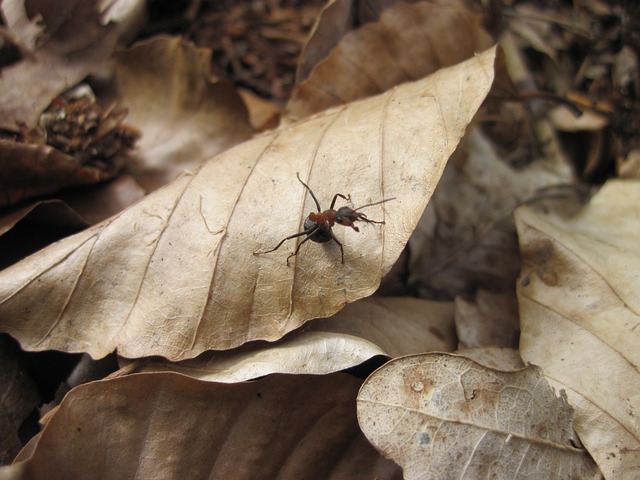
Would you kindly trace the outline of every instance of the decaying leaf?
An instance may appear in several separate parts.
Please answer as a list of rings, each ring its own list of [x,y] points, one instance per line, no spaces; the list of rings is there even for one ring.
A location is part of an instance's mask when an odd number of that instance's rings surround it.
[[[447,160],[491,85],[495,48],[418,82],[405,84],[379,96],[329,111],[237,146],[205,164],[196,174],[183,176],[117,216],[54,245],[0,272],[0,328],[17,338],[25,349],[81,351],[100,358],[115,349],[126,358],[159,355],[174,360],[192,358],[205,350],[233,348],[250,340],[275,340],[312,318],[330,316],[347,304],[372,293],[400,253],[430,197]],[[293,240],[274,253],[258,256],[252,253],[275,246],[284,236],[300,231],[306,216],[316,206],[296,178],[296,171],[312,187],[325,208],[335,192],[347,194],[360,205],[392,197],[392,201],[366,209],[369,218],[387,222],[383,225],[364,225],[360,233],[335,229],[345,248],[345,261],[342,265],[336,244],[307,244],[288,266],[285,260],[296,244]]]
[[[328,57],[321,61],[298,87],[287,106],[287,114],[294,119],[299,119],[324,109],[383,92],[400,83],[421,78],[443,67],[458,63],[489,47],[493,41],[481,27],[481,17],[468,12],[459,2],[449,2],[445,5],[422,2],[411,4],[402,2],[382,12],[378,22],[368,24],[346,35]]]
[[[463,357],[445,354],[426,354],[403,357],[390,361],[375,372],[365,381],[358,395],[358,421],[367,438],[386,455],[401,465],[406,478],[452,478],[540,479],[599,478],[598,469],[585,450],[575,447],[577,440],[571,424],[571,410],[563,396],[557,397],[545,380],[540,369],[532,366],[513,372],[492,370]]]
[[[418,299],[400,298],[366,298],[349,305],[331,317],[310,322],[305,327],[274,343],[245,345],[236,349],[224,352],[206,352],[194,359],[176,363],[155,359],[145,359],[128,364],[120,373],[173,371],[206,381],[231,382],[244,381],[274,373],[325,374],[347,369],[359,365],[375,356],[396,356],[429,351],[453,351],[456,345],[452,303],[432,302]]]
[[[55,192],[66,187],[90,185],[113,178],[123,166],[126,154],[132,147],[140,133],[122,123],[126,115],[126,110],[115,108],[102,108],[89,85],[82,84],[55,98],[49,107],[40,115],[38,127],[32,129],[24,128],[12,138],[0,138],[0,206],[15,204],[27,198]]]
[[[129,165],[137,180],[148,190],[153,190],[173,180],[182,172],[197,169],[203,163],[215,155],[249,138],[252,132],[243,102],[231,84],[222,82],[215,83],[211,82],[211,50],[198,48],[178,37],[157,36],[116,54],[116,81],[122,104],[129,110],[127,122],[140,130],[143,135],[138,142],[133,162]]]
[[[397,465],[379,455],[358,428],[355,412],[355,396],[362,381],[342,373],[325,376],[295,376],[275,375],[255,382],[230,385],[202,382],[174,373],[142,374],[90,383],[76,388],[67,395],[57,411],[51,415],[30,458],[24,462],[0,469],[0,474],[16,479],[46,479],[93,478],[98,472],[102,478],[223,478],[244,479],[267,478],[302,479],[400,479],[401,472]]]
[[[607,478],[634,478],[640,476],[640,348],[640,280],[640,243],[640,183],[633,181],[609,181],[580,213],[567,220],[553,213],[543,214],[524,207],[515,211],[523,260],[523,267],[518,286],[522,333],[520,343],[523,359],[541,365],[550,381],[566,390],[569,401],[576,411],[575,429]]]

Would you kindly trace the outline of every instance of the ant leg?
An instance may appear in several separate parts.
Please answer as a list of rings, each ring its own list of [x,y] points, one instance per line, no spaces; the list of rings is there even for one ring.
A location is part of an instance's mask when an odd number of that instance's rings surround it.
[[[336,193],[334,196],[330,206],[330,210],[333,210],[336,202],[337,198],[340,197],[346,200],[350,200],[348,199],[350,198],[342,194]]]
[[[301,180],[298,172],[296,172],[297,177],[298,179],[309,192],[315,203],[319,212],[323,211],[322,210],[318,201],[310,187]]]
[[[339,246],[341,250],[341,256],[342,264],[344,264],[344,252],[342,243],[337,239],[331,230],[329,230],[331,237]]]
[[[299,243],[295,250],[293,254],[289,255],[286,260],[287,266],[289,266],[289,259],[297,255],[302,245],[306,242],[312,237],[308,236],[304,240]]]
[[[311,228],[307,229],[303,231],[289,236],[280,241],[274,248],[266,251],[262,251],[254,252],[254,255],[270,253],[280,248],[285,241],[305,235],[310,235],[319,227],[315,225]]]

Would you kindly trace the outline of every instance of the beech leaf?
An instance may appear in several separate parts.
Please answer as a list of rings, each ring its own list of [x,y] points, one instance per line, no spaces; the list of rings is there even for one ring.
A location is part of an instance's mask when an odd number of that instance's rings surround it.
[[[275,340],[313,318],[330,316],[347,304],[372,294],[401,252],[433,192],[446,162],[492,84],[495,48],[476,57],[417,82],[405,84],[376,97],[334,109],[244,143],[207,162],[197,173],[183,176],[111,219],[51,246],[0,273],[0,329],[16,337],[27,350],[61,349],[101,357],[117,348],[120,355],[131,358],[158,355],[174,360],[191,359],[207,349],[230,349],[251,340]],[[326,209],[334,193],[350,194],[355,207],[395,196],[395,200],[367,208],[368,218],[387,222],[383,225],[363,225],[360,233],[345,229],[333,229],[344,246],[345,264],[341,264],[339,245],[308,242],[287,266],[286,259],[295,248],[296,240],[287,241],[280,250],[259,256],[253,253],[274,247],[282,238],[300,231],[309,212],[317,208],[296,177],[297,171]]]
[[[638,478],[640,474],[640,337],[640,247],[638,241],[640,237],[640,181],[608,181],[582,211],[568,219],[553,213],[537,213],[527,206],[516,210],[516,222],[519,234],[523,263],[518,289],[522,331],[520,345],[523,359],[541,365],[552,384],[567,391],[567,398],[576,411],[576,431],[607,478]]]
[[[461,356],[435,353],[402,357],[391,361],[374,372],[364,383],[358,395],[358,421],[367,438],[386,455],[401,465],[406,478],[484,478],[505,479],[598,478],[599,471],[585,450],[573,447],[577,440],[571,424],[571,409],[563,397],[557,397],[538,368],[533,366],[511,372],[492,370]]]

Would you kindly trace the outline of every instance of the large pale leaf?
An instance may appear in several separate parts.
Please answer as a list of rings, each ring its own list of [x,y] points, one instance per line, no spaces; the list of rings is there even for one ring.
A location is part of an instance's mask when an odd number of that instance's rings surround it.
[[[523,258],[523,267],[518,287],[522,331],[520,345],[523,359],[541,365],[547,377],[565,391],[576,412],[576,427],[581,439],[608,478],[637,478],[640,474],[640,330],[640,243],[640,183],[633,181],[609,181],[580,213],[567,220],[553,214],[541,214],[524,207],[515,212]]]
[[[235,480],[264,478],[301,479],[400,479],[402,474],[396,465],[380,456],[358,428],[355,412],[355,397],[361,381],[344,373],[322,376],[273,376],[254,382],[231,385],[202,382],[175,373],[143,374],[85,384],[71,391],[49,419],[30,457],[23,463],[0,469],[1,478],[38,480],[95,478],[116,479],[151,478],[190,479],[210,478]]]
[[[584,449],[574,448],[575,436],[571,424],[571,409],[563,397],[557,397],[538,368],[531,366],[512,372],[492,370],[463,357],[445,354],[427,354],[404,357],[393,360],[374,372],[364,383],[358,396],[358,420],[365,435],[383,452],[402,466],[405,478],[447,478],[541,479],[596,478],[598,469]]]
[[[373,293],[402,250],[429,199],[447,161],[492,83],[494,48],[460,65],[442,70],[422,81],[406,84],[377,97],[329,111],[235,147],[205,164],[196,174],[184,176],[115,217],[52,246],[0,273],[0,328],[16,337],[26,349],[56,349],[87,352],[98,358],[115,349],[126,357],[161,355],[173,360],[191,358],[206,350],[231,348],[253,339],[275,340],[312,318],[330,316],[346,304]],[[316,206],[295,176],[298,171],[326,207],[335,192],[347,194],[360,205],[393,196],[395,200],[367,209],[370,218],[387,222],[383,225],[363,225],[361,233],[334,229],[344,245],[345,262],[341,265],[338,245],[306,243],[288,267],[284,260],[296,246],[293,240],[276,252],[255,257],[252,253],[275,246],[281,238],[299,231],[307,215]]]

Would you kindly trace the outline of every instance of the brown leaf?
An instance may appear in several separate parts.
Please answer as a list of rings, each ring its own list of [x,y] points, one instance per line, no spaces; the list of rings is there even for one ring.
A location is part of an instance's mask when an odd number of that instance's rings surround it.
[[[598,469],[585,451],[574,447],[576,440],[571,424],[571,409],[563,397],[556,397],[538,368],[532,366],[513,372],[491,370],[461,356],[436,353],[403,357],[390,361],[371,375],[361,387],[357,400],[359,424],[367,437],[383,452],[402,466],[406,478],[498,478],[502,479],[599,478]]]
[[[206,352],[196,358],[179,362],[170,362],[156,358],[139,360],[129,363],[123,358],[120,363],[124,367],[114,375],[145,372],[175,372],[205,381],[231,383],[246,381],[276,373],[324,375],[348,369],[361,364],[376,356],[387,355],[378,346],[360,337],[332,332],[322,332],[305,331],[295,332],[279,341],[262,345],[248,344],[232,350],[221,352]]]
[[[520,349],[524,360],[540,364],[553,385],[566,390],[568,399],[576,411],[576,429],[581,439],[607,477],[625,479],[640,476],[640,394],[640,327],[640,283],[638,275],[640,268],[640,222],[640,183],[636,181],[609,181],[580,213],[567,219],[552,213],[542,214],[524,206],[515,212],[523,259],[523,265],[518,287],[522,331]]]
[[[249,138],[252,132],[242,99],[231,85],[226,83],[212,83],[210,79],[211,50],[198,48],[178,37],[157,36],[116,54],[116,81],[123,105],[128,108],[127,122],[142,131],[142,138],[138,141],[135,159],[130,167],[138,181],[148,190],[153,190],[173,180],[182,172],[196,169],[213,156]]]
[[[489,47],[491,43],[489,36],[482,30],[479,17],[465,10],[460,4],[450,5],[436,5],[424,2],[414,4],[400,3],[382,13],[378,22],[369,24],[346,35],[328,57],[317,65],[306,80],[298,88],[287,106],[287,114],[294,119],[299,119],[321,110],[382,92],[400,83],[421,78],[443,67],[458,63]]]
[[[12,466],[13,478],[46,479],[93,478],[98,471],[103,478],[228,478],[239,479],[270,478],[313,479],[399,479],[402,473],[395,464],[382,458],[368,442],[358,427],[355,415],[355,397],[361,381],[346,374],[323,376],[292,376],[276,375],[254,382],[231,385],[202,382],[172,373],[142,374],[85,384],[72,390],[49,420],[31,457],[24,463]]]
[[[24,348],[85,351],[98,358],[115,349],[125,357],[160,355],[173,360],[192,358],[205,350],[232,348],[254,339],[276,340],[312,318],[330,316],[347,304],[373,293],[402,250],[438,181],[441,171],[491,84],[495,48],[484,54],[418,82],[400,86],[383,95],[334,110],[242,144],[205,164],[197,174],[184,176],[114,218],[52,246],[0,273],[0,327],[18,338]],[[369,218],[386,221],[385,225],[365,225],[361,233],[334,229],[345,246],[345,264],[340,264],[340,252],[335,244],[306,244],[289,268],[285,260],[296,244],[292,241],[274,253],[256,256],[252,253],[275,246],[280,239],[300,230],[306,216],[315,206],[295,176],[298,171],[325,206],[335,192],[348,193],[359,205],[394,196],[395,200],[368,209]]]

